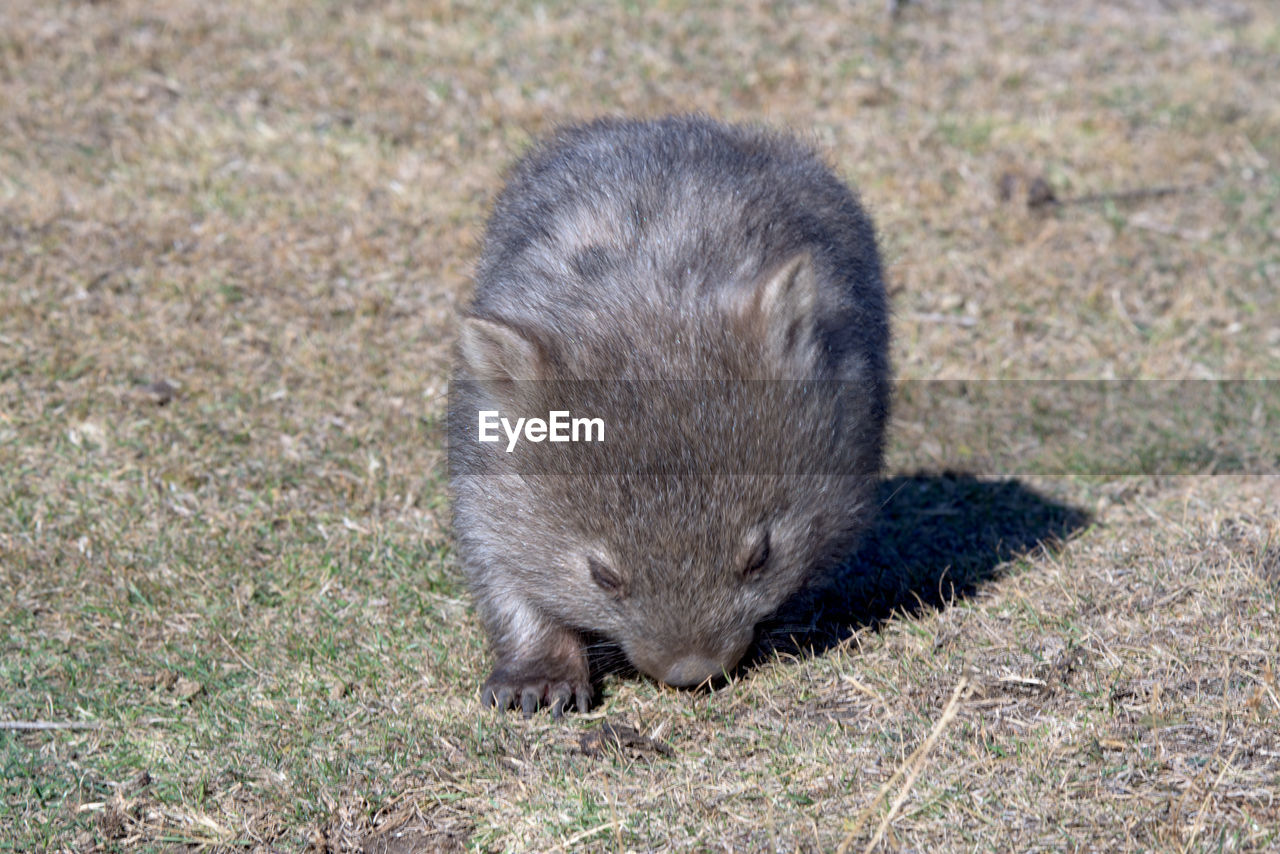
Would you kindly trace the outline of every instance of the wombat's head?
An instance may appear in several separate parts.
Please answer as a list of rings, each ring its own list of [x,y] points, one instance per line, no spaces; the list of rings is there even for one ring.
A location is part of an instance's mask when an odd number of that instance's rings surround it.
[[[827,562],[844,554],[867,522],[879,462],[885,381],[853,359],[833,365],[813,320],[819,295],[808,255],[759,274],[727,297],[705,299],[680,318],[615,317],[593,332],[549,330],[501,318],[468,318],[461,338],[462,374],[470,385],[462,418],[475,418],[475,409],[499,410],[513,425],[518,417],[547,417],[556,410],[603,421],[603,442],[554,444],[522,434],[509,449],[506,432],[497,443],[467,445],[458,472],[470,476],[457,497],[460,524],[486,527],[467,535],[502,572],[485,586],[497,596],[505,584],[563,623],[617,641],[638,669],[670,685],[696,685],[732,669],[750,646],[756,627]]]

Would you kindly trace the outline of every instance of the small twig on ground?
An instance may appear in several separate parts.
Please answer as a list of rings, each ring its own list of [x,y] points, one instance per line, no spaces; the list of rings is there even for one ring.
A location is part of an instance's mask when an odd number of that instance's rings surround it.
[[[251,672],[260,678],[265,678],[262,673],[253,666],[221,633],[218,633],[218,638],[239,661],[245,667]]]
[[[615,820],[589,828],[563,840],[551,849],[551,851],[562,851],[571,849],[578,843],[588,838],[621,826],[623,822],[615,819]]]
[[[871,815],[877,809],[895,783],[905,775],[906,780],[871,840],[863,851],[870,852],[879,844],[889,825],[908,796],[919,773],[923,768],[925,761],[945,729],[956,715],[962,695],[967,694],[970,683],[967,675],[962,675],[954,690],[952,695],[942,714],[925,739],[882,787],[871,804],[864,810],[837,849],[838,854],[846,854],[852,842]]]
[[[1212,187],[1212,182],[1190,184],[1141,187],[1124,190],[1091,193],[1067,198],[1059,197],[1047,179],[1041,175],[1032,176],[1016,171],[1002,173],[997,184],[997,191],[1000,198],[1006,202],[1022,195],[1028,208],[1037,209],[1053,206],[1082,205],[1104,202],[1131,202],[1201,191]]]
[[[101,723],[93,721],[10,721],[0,721],[0,730],[19,731],[45,731],[68,730],[89,730],[100,729]]]
[[[1129,190],[1096,193],[1062,199],[1054,199],[1050,201],[1060,205],[1077,204],[1089,204],[1108,201],[1117,202],[1124,202],[1135,201],[1194,192],[1204,188],[1202,184],[1188,184],[1137,188]]]

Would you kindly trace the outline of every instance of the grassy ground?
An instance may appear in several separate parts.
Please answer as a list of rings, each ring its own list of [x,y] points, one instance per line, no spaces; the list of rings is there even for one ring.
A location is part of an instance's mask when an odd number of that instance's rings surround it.
[[[894,357],[901,378],[1280,378],[1280,13],[1271,2],[909,2],[893,20],[883,4],[578,4],[17,0],[0,6],[0,722],[0,850],[214,848],[352,850],[860,850],[871,843],[914,850],[1273,850],[1280,845],[1280,478],[1255,476],[971,478],[922,422],[899,424],[882,519],[850,579],[863,597],[849,613],[829,612],[819,655],[775,650],[723,691],[699,695],[611,677],[593,714],[560,722],[481,713],[476,699],[487,656],[451,551],[440,434],[449,350],[488,200],[531,136],[568,117],[695,110],[811,132],[863,194],[881,228],[896,309]],[[15,730],[37,720],[75,729]]]

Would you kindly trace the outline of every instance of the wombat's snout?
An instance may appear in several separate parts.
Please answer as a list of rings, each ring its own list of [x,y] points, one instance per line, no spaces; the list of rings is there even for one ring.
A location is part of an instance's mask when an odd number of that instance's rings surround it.
[[[682,657],[673,662],[659,678],[664,682],[675,687],[693,687],[722,676],[728,668],[719,660],[695,654]]]
[[[678,655],[646,655],[637,649],[632,651],[633,663],[640,669],[658,680],[674,687],[688,688],[698,686],[709,681],[714,682],[723,678],[738,664],[750,645],[753,635],[748,632],[727,641],[717,649],[698,648]]]

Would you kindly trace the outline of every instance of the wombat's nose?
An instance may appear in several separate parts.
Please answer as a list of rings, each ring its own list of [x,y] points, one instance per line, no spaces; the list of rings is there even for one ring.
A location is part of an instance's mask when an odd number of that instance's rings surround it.
[[[682,657],[670,665],[661,677],[663,682],[676,687],[694,687],[710,679],[722,676],[724,672],[724,666],[720,661],[707,657],[695,654]]]

